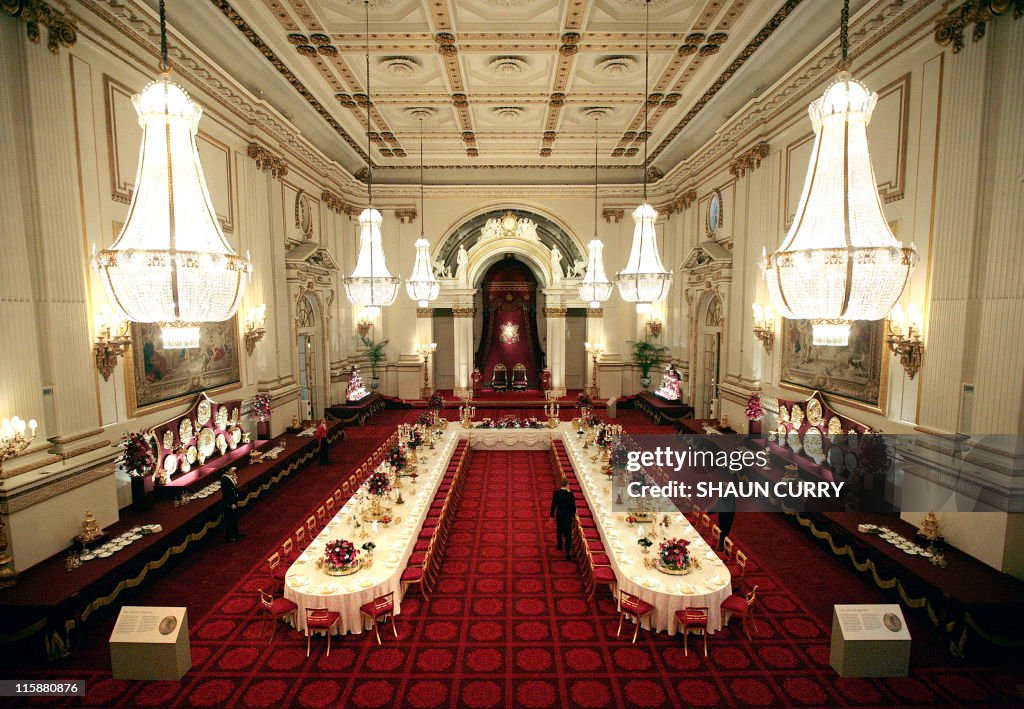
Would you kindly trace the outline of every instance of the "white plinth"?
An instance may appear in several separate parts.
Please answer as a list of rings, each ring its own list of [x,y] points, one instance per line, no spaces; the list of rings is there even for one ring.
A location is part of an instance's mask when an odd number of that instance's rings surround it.
[[[123,606],[110,638],[112,672],[114,679],[145,680],[180,680],[191,667],[191,659],[187,615],[187,609],[183,607],[144,607]]]
[[[841,677],[904,677],[908,675],[911,643],[911,637],[899,604],[861,604],[857,605],[834,605],[830,663]]]

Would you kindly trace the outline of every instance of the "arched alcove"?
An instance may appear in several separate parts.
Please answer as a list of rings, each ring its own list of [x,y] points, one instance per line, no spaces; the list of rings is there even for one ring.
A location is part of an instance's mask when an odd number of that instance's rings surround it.
[[[474,358],[485,382],[492,383],[495,366],[503,365],[507,374],[508,385],[512,386],[514,373],[518,365],[525,367],[526,387],[537,388],[542,362],[542,355],[537,322],[539,293],[536,275],[530,266],[513,255],[493,263],[483,275],[479,283],[481,311],[481,325],[479,345]]]

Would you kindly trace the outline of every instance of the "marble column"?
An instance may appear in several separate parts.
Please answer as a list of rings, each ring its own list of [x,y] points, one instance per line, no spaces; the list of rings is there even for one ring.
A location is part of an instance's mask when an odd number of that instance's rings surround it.
[[[463,305],[453,308],[454,324],[455,376],[455,395],[461,397],[473,394],[470,377],[473,367],[473,324],[476,311],[475,307]]]
[[[561,396],[565,394],[565,355],[566,309],[559,298],[545,292],[547,304],[544,309],[547,326],[547,364],[552,376],[552,389],[556,395]]]

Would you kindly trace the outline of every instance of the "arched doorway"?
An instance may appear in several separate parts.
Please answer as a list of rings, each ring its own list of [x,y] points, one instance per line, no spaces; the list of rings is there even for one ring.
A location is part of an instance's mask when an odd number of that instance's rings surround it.
[[[299,297],[296,303],[296,343],[298,359],[299,417],[305,420],[312,420],[322,418],[325,405],[325,355],[320,325],[319,305],[310,295],[304,294]]]
[[[478,345],[474,360],[483,377],[485,386],[493,382],[495,369],[504,370],[506,383],[510,389],[516,384],[521,388],[539,388],[539,380],[543,357],[538,325],[538,280],[531,267],[511,254],[489,266],[478,285],[480,322]]]
[[[721,343],[723,328],[723,302],[715,293],[708,293],[701,299],[696,313],[695,322],[696,345],[695,350],[697,358],[695,397],[695,413],[700,418],[717,418],[718,386],[720,378]]]

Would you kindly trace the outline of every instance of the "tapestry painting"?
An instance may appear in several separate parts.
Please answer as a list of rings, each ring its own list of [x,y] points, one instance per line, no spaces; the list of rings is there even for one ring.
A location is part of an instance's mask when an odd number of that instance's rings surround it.
[[[810,321],[783,319],[781,371],[780,382],[791,388],[820,391],[872,410],[881,411],[884,405],[885,387],[885,366],[884,321],[855,321],[852,325],[848,344],[844,347],[815,346],[813,342]]]

